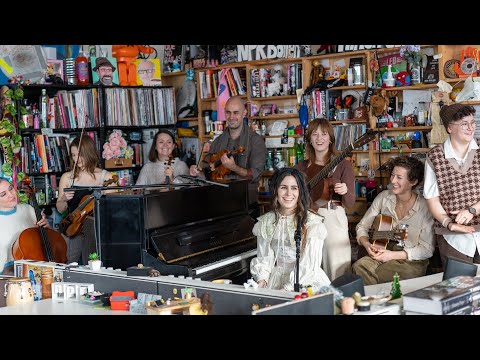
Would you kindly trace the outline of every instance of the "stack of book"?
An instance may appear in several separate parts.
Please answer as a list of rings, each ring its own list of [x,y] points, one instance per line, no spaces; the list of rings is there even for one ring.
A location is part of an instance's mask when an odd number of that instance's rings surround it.
[[[403,307],[406,314],[455,315],[477,314],[480,304],[480,277],[462,276],[457,276],[407,294],[403,295]]]

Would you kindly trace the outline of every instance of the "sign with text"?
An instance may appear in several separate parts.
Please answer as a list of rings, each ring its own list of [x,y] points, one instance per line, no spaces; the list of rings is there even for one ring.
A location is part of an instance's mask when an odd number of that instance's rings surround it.
[[[237,45],[237,62],[265,59],[286,58],[296,58],[304,56],[304,50],[305,45]]]
[[[337,45],[337,51],[338,53],[354,51],[371,50],[375,49],[388,48],[400,47],[402,45]]]

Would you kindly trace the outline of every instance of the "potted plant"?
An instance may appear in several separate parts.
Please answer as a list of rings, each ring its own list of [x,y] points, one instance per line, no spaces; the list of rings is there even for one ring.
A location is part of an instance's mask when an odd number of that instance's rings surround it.
[[[91,269],[92,270],[96,271],[100,270],[101,265],[101,261],[99,255],[95,252],[89,254],[89,260],[88,262]]]

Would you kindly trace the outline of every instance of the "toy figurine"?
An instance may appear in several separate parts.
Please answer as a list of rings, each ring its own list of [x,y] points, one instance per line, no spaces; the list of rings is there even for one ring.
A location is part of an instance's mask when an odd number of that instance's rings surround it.
[[[390,293],[392,297],[392,300],[399,298],[402,296],[402,293],[400,288],[399,277],[398,273],[394,273],[396,274],[393,276],[392,288]]]
[[[136,75],[137,77],[136,66],[134,63],[140,53],[147,54],[152,54],[156,50],[150,47],[141,45],[112,45],[112,56],[116,58],[117,62],[119,78],[120,85],[123,86],[127,85],[130,86],[136,86],[137,84]]]

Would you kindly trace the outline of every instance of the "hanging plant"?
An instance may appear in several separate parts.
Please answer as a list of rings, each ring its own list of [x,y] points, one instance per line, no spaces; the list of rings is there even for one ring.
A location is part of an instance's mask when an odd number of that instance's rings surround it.
[[[12,88],[2,87],[2,94],[3,114],[0,123],[0,146],[1,150],[4,154],[4,163],[1,168],[5,176],[12,177],[14,182],[21,181],[25,176],[24,172],[15,173],[14,168],[20,164],[20,160],[19,153],[22,146],[22,138],[17,130],[25,128],[24,122],[19,121],[22,115],[27,114],[26,108],[22,106],[21,102],[24,96],[23,85],[28,85],[30,80],[24,81],[22,76],[14,77],[8,81],[13,84]],[[19,194],[22,203],[24,199],[24,194]]]

